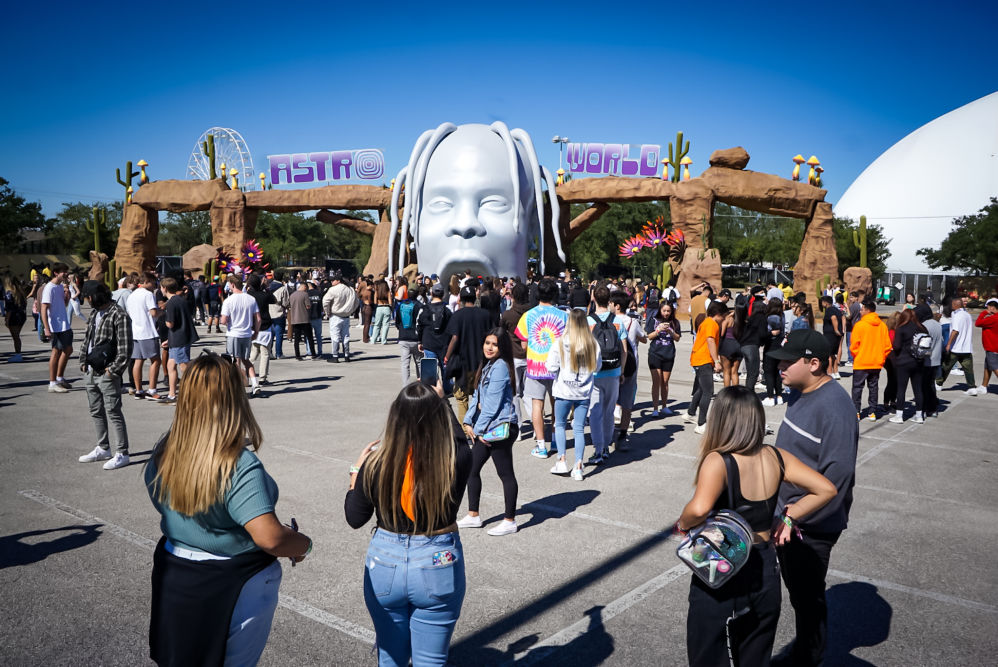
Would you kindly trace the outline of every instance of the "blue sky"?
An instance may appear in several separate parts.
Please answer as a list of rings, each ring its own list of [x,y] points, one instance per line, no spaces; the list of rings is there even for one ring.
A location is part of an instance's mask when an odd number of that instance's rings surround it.
[[[998,8],[994,2],[820,3],[569,3],[360,3],[282,4],[232,3],[63,3],[49,6],[20,3],[5,8],[0,44],[8,81],[0,108],[0,175],[29,200],[40,201],[51,216],[64,201],[120,200],[123,193],[113,174],[128,161],[148,160],[152,179],[182,178],[197,136],[213,125],[238,129],[249,144],[257,171],[265,170],[267,154],[376,147],[385,150],[387,180],[405,164],[418,134],[443,122],[503,122],[530,132],[543,163],[556,170],[559,150],[550,140],[555,133],[579,141],[666,145],[680,129],[691,142],[694,174],[705,168],[710,151],[742,144],[752,156],[749,169],[789,175],[795,153],[819,155],[833,203],[872,160],[905,135],[938,116],[998,89],[998,52],[993,45]],[[945,168],[939,165],[912,165],[913,169]]]

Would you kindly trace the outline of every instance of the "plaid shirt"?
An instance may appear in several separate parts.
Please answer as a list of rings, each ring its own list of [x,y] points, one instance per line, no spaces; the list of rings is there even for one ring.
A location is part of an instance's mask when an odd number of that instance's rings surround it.
[[[108,368],[109,372],[120,376],[125,370],[129,362],[132,351],[133,343],[130,318],[120,306],[112,302],[108,308],[103,313],[99,325],[95,325],[98,313],[97,309],[92,311],[89,317],[80,355],[82,372],[87,372],[86,357],[91,347],[107,341],[114,341],[118,352]]]

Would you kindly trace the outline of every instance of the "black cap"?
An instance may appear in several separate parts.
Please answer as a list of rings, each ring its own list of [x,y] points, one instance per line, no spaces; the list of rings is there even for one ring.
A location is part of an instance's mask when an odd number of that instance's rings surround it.
[[[770,358],[794,362],[803,357],[827,360],[831,355],[831,346],[822,334],[810,329],[792,330],[787,337],[786,343],[780,348],[772,351],[767,354]]]
[[[719,291],[719,297],[726,297],[731,298],[732,294],[730,290],[726,288],[723,289]]]
[[[437,283],[432,286],[430,291],[432,296],[437,297],[443,297],[445,293],[445,288],[443,284]]]

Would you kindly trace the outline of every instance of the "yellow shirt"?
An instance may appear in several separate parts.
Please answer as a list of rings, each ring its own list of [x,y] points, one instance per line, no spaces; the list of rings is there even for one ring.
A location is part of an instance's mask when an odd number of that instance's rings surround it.
[[[715,341],[715,349],[719,341],[719,334],[720,328],[718,323],[711,317],[706,317],[701,324],[697,332],[691,354],[690,362],[691,366],[695,367],[707,364],[713,365],[714,361],[710,353],[708,345],[708,340],[712,337]]]

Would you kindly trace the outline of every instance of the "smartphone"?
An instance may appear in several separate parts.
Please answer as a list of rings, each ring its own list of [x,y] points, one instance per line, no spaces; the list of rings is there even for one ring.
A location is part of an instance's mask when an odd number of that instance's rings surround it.
[[[420,362],[420,381],[427,386],[434,387],[437,383],[439,379],[439,361],[435,358],[423,358]]]

